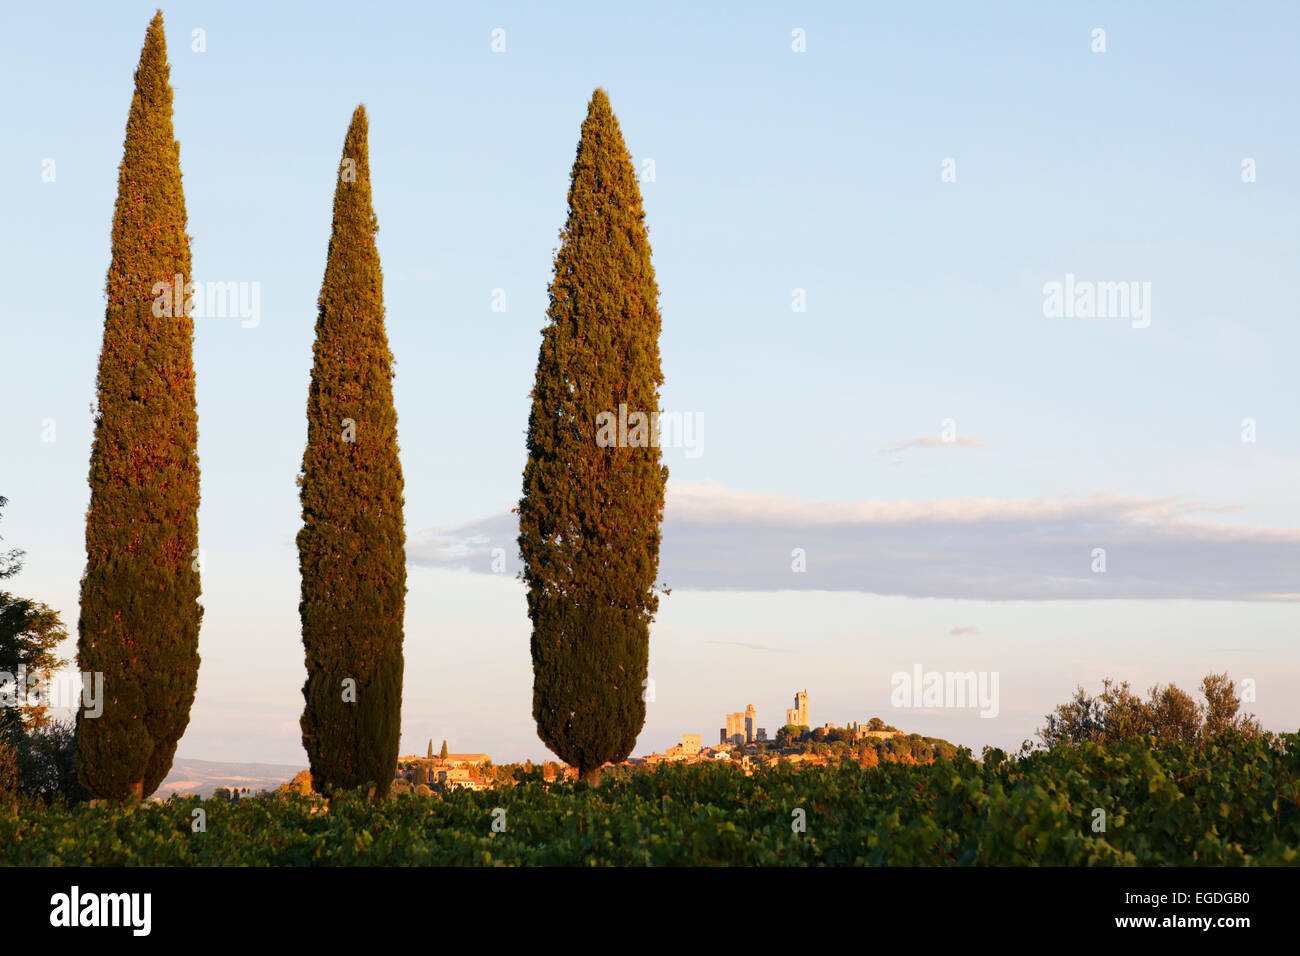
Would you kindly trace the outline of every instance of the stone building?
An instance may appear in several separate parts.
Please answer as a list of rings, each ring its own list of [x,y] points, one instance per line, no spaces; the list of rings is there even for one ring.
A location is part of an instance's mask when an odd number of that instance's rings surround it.
[[[664,756],[668,761],[686,760],[698,756],[702,748],[702,739],[700,734],[682,734],[681,743],[668,748]]]
[[[786,724],[790,725],[811,727],[809,716],[809,696],[806,690],[797,692],[794,699],[795,707],[786,711]]]
[[[741,744],[753,743],[756,739],[756,713],[753,705],[749,704],[744,712],[737,712],[724,715],[725,727],[720,730],[720,743]]]
[[[725,726],[720,730],[720,743],[726,744],[734,743],[739,739],[743,739],[743,713],[737,712],[724,715]]]

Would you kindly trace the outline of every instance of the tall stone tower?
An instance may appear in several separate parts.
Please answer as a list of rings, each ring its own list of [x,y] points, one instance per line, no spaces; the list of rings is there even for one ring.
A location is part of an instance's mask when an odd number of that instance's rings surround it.
[[[746,742],[745,725],[745,715],[741,712],[736,712],[724,715],[726,726],[722,729],[721,742],[734,744]]]
[[[809,715],[809,696],[806,690],[795,693],[794,708],[786,710],[786,723],[790,725],[811,727]]]
[[[754,705],[748,704],[745,712],[744,727],[746,743],[753,743],[756,739],[756,713]]]

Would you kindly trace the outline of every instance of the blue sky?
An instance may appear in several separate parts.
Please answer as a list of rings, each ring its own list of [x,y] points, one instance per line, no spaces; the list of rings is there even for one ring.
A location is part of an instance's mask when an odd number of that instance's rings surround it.
[[[194,758],[302,761],[295,535],[312,332],[343,134],[355,104],[366,103],[411,544],[403,753],[434,737],[502,759],[544,756],[529,719],[528,625],[518,582],[490,571],[481,551],[499,542],[517,568],[505,513],[519,497],[529,392],[577,132],[593,87],[606,88],[638,168],[652,158],[656,177],[641,184],[661,295],[663,406],[704,420],[702,455],[665,449],[672,479],[664,547],[669,584],[650,650],[657,692],[637,753],[666,747],[685,731],[713,738],[724,714],[754,703],[769,730],[805,686],[818,724],[872,717],[974,746],[1018,744],[1078,682],[1095,687],[1103,676],[1194,685],[1210,669],[1256,680],[1264,724],[1295,730],[1300,556],[1300,413],[1295,372],[1300,354],[1300,82],[1292,44],[1300,14],[1291,4],[998,5],[994,8],[662,4],[623,11],[606,4],[317,4],[308,9],[230,2],[164,7],[196,279],[260,283],[260,323],[205,317],[196,326],[206,610],[198,700],[180,754]],[[116,178],[136,62],[152,4],[53,4],[11,10],[0,45],[4,89],[0,257],[5,273],[0,434],[4,545],[29,552],[15,590],[58,606],[75,631],[93,395]],[[891,710],[888,675],[918,662],[935,670],[998,670],[1001,715]],[[1083,281],[1150,283],[1150,327],[1121,318],[1045,318],[1043,285],[1072,275]],[[1107,576],[1089,570],[1092,547],[1108,547]],[[793,548],[807,549],[808,572],[789,572]],[[935,442],[949,418],[961,442]]]

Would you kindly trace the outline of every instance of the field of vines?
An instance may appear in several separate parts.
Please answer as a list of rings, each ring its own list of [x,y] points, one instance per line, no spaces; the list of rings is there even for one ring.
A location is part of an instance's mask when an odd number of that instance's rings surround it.
[[[130,810],[0,802],[0,864],[121,866],[486,865],[1300,865],[1300,732],[1266,740],[1222,739],[1207,745],[1154,748],[1144,740],[1104,749],[1095,745],[1009,757],[992,750],[981,763],[965,754],[926,765],[759,768],[751,778],[729,764],[666,765],[591,789],[584,784],[527,784],[495,791],[453,791],[444,796],[401,795],[376,806],[356,797],[337,797],[327,806],[300,795],[233,801],[175,798]]]

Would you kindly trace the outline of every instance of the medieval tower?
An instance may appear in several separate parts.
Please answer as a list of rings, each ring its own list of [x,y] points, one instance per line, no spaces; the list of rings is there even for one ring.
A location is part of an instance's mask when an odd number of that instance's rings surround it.
[[[806,690],[795,693],[794,708],[786,710],[786,725],[811,727],[809,715],[809,697]]]

